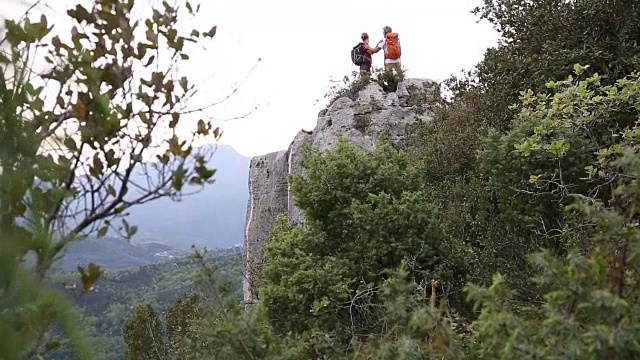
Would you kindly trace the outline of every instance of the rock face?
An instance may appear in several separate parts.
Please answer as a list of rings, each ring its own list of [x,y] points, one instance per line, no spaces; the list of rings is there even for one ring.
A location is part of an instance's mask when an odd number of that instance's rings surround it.
[[[421,79],[407,79],[399,83],[396,92],[385,93],[377,83],[372,83],[351,98],[347,96],[340,97],[327,108],[319,113],[316,128],[311,132],[301,130],[287,149],[256,157],[251,160],[249,175],[249,197],[246,222],[244,272],[244,302],[251,303],[257,300],[258,276],[263,260],[263,247],[279,214],[286,214],[290,223],[304,223],[304,214],[295,204],[288,180],[290,173],[303,173],[300,163],[302,145],[309,144],[323,151],[330,151],[336,148],[340,135],[357,146],[373,150],[381,133],[386,133],[395,144],[402,145],[406,137],[406,131],[408,126],[418,121],[430,121],[432,117],[431,104],[438,96],[438,85],[432,81]]]

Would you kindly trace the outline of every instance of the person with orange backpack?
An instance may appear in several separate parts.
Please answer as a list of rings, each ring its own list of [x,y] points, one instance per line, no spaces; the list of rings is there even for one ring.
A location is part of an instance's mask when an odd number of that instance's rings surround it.
[[[384,66],[386,72],[392,72],[394,69],[398,75],[399,80],[403,80],[403,75],[401,67],[401,48],[398,33],[393,33],[391,27],[387,26],[383,26],[383,34],[384,38],[377,44],[375,48],[371,49],[371,53],[374,54],[378,52],[382,49],[384,52]]]

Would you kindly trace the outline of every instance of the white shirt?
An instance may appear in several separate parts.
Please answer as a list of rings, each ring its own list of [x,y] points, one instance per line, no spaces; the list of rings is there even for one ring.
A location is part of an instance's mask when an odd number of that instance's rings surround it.
[[[375,46],[383,49],[385,56],[388,52],[388,51],[386,43],[386,39],[383,39]],[[401,62],[400,58],[396,59],[389,59],[385,58],[384,63],[387,64],[399,63]],[[400,40],[398,38],[398,44],[400,44]]]

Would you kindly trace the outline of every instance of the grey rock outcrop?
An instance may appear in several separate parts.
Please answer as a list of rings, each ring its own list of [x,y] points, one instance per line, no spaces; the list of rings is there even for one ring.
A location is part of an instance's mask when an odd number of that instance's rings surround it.
[[[335,149],[341,136],[357,146],[367,149],[374,149],[380,135],[385,132],[395,144],[402,145],[407,137],[407,127],[419,121],[430,121],[432,117],[430,104],[438,97],[438,85],[432,81],[421,79],[407,79],[399,83],[396,92],[385,93],[378,84],[372,83],[352,97],[344,96],[337,99],[326,109],[319,113],[317,124],[313,131],[300,131],[287,149],[255,157],[251,160],[249,179],[249,198],[247,212],[245,240],[244,289],[244,302],[251,303],[257,301],[258,275],[263,262],[263,248],[279,214],[286,214],[290,223],[304,223],[304,214],[295,204],[288,181],[290,173],[303,173],[300,163],[301,149],[307,143],[325,152]]]

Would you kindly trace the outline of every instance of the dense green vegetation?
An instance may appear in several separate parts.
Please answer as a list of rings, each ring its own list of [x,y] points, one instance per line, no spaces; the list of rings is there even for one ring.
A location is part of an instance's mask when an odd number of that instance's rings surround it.
[[[2,289],[0,321],[0,353],[9,359],[31,357],[64,345],[78,358],[95,358],[102,350],[88,341],[93,335],[122,327],[127,359],[135,359],[634,359],[640,357],[640,232],[638,228],[640,161],[640,73],[640,1],[488,0],[474,12],[494,25],[503,37],[496,48],[488,49],[483,60],[464,76],[446,81],[453,98],[428,104],[435,113],[431,122],[411,130],[409,147],[400,150],[384,140],[373,154],[342,142],[337,151],[325,155],[307,147],[302,160],[307,175],[292,177],[292,191],[308,222],[292,226],[283,220],[269,237],[257,304],[246,308],[237,300],[237,269],[224,276],[224,259],[198,263],[200,280],[195,287],[182,287],[179,276],[163,269],[157,279],[186,294],[173,301],[172,296],[159,290],[151,299],[136,291],[126,302],[140,301],[124,323],[120,317],[87,333],[80,330],[72,307],[42,286],[42,281],[61,246],[52,232],[50,200],[77,194],[42,190],[18,179],[42,177],[56,184],[58,174],[69,167],[53,165],[33,175],[33,164],[42,160],[25,145],[35,131],[18,131],[31,123],[17,120],[17,107],[3,106],[3,125],[11,136],[0,140],[3,172],[0,211],[2,236],[12,240],[0,253]],[[112,27],[110,5],[126,15],[129,3],[97,1],[103,10],[73,15],[79,19],[102,19]],[[101,286],[100,269],[91,265],[81,272],[81,289]],[[165,27],[172,17],[150,19],[149,42],[156,30],[175,45],[175,36]],[[30,42],[47,23],[14,31],[14,43]],[[34,270],[19,266],[27,249],[40,254]],[[37,227],[27,229],[16,221],[28,210]],[[0,89],[4,105],[25,100]],[[113,115],[99,106],[92,115],[105,122]],[[97,159],[89,172],[96,178],[104,170]],[[50,327],[55,323],[61,331],[51,340]],[[207,178],[210,173],[196,166],[193,172]],[[64,238],[74,242],[78,233],[71,232]],[[351,95],[356,89],[346,89],[339,94]],[[184,167],[172,171],[182,178]],[[69,339],[69,343],[55,343],[56,338]],[[172,183],[179,191],[182,179]],[[127,233],[136,232],[125,222]]]
[[[199,291],[197,285],[202,277],[203,269],[199,256],[191,256],[168,260],[148,265],[105,273],[90,292],[85,293],[79,290],[78,277],[74,273],[58,274],[53,278],[53,286],[64,294],[72,296],[82,312],[84,328],[92,337],[96,358],[105,359],[122,359],[126,348],[123,336],[123,328],[126,318],[133,315],[138,304],[144,303],[160,313],[164,312],[169,305],[185,294],[194,294]],[[217,250],[203,255],[204,263],[210,265],[215,264],[218,281],[227,281],[232,285],[229,291],[237,300],[241,299],[242,265],[242,256],[240,247],[227,250]],[[66,358],[67,354],[58,352],[55,358]]]
[[[292,190],[308,221],[304,226],[290,226],[284,220],[269,239],[257,308],[226,319],[228,326],[251,319],[261,331],[257,334],[238,333],[242,346],[227,345],[218,348],[230,358],[352,358],[421,359],[425,358],[534,359],[634,358],[640,356],[638,318],[638,282],[637,177],[640,173],[636,123],[640,112],[640,81],[636,72],[640,52],[637,25],[640,3],[632,1],[607,3],[588,1],[488,1],[476,13],[495,24],[504,37],[497,48],[488,50],[484,60],[465,76],[447,81],[454,98],[432,104],[433,122],[415,129],[408,149],[395,149],[385,141],[371,154],[342,142],[336,152],[324,155],[307,148],[303,162],[307,175],[293,177]],[[438,308],[429,307],[430,279],[439,279],[440,287],[436,289]],[[344,96],[358,90],[362,79],[346,83],[354,88],[334,92]],[[192,352],[204,358],[217,357],[198,348]],[[197,322],[217,333],[221,325]]]

